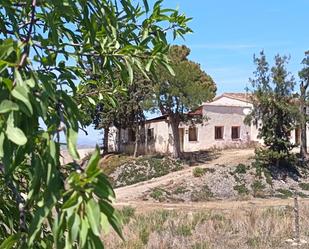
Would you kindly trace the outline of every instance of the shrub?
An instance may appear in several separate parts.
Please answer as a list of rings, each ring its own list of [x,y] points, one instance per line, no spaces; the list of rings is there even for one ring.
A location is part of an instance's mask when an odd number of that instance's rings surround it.
[[[253,196],[256,197],[265,197],[265,195],[263,191],[265,189],[265,185],[260,181],[259,180],[255,180],[251,185],[252,190],[253,192]]]
[[[277,193],[278,191],[281,195],[278,196],[281,198],[285,198],[283,199],[289,198],[293,196],[293,192],[287,189],[277,189]]]
[[[240,184],[242,185],[237,185],[233,187],[234,190],[238,192],[239,195],[247,195],[249,194],[249,190],[247,189],[245,184]]]
[[[200,177],[204,175],[205,174],[205,170],[203,168],[197,167],[195,168],[194,168],[193,172],[193,176],[196,177]]]
[[[183,194],[189,191],[185,186],[180,186],[176,188],[173,192],[173,194],[178,195],[179,194]]]
[[[203,168],[197,167],[193,169],[193,176],[196,177],[200,177],[209,172],[210,173],[214,173],[215,171],[215,169],[211,168]]]
[[[245,174],[247,170],[247,166],[243,164],[238,164],[236,167],[236,169],[234,171],[235,174]]]
[[[309,191],[309,183],[299,183],[299,186],[302,190]]]
[[[159,188],[154,188],[150,194],[150,198],[151,196],[152,198],[161,202],[165,200],[165,195],[170,193],[168,193],[168,192],[163,189]]]
[[[191,200],[194,201],[206,201],[213,197],[213,194],[210,189],[207,185],[204,185],[200,190],[196,190],[192,192],[191,196]]]

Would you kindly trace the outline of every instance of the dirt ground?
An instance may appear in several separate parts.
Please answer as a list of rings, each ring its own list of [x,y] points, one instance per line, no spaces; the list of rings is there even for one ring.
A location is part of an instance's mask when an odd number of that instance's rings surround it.
[[[139,200],[147,192],[152,189],[156,187],[173,184],[181,183],[184,179],[192,177],[192,173],[195,167],[204,168],[216,168],[217,165],[226,165],[233,166],[237,165],[241,163],[247,163],[254,155],[254,149],[244,149],[238,150],[235,149],[231,150],[220,151],[218,157],[201,165],[184,169],[176,172],[173,172],[167,175],[146,181],[131,185],[115,189],[117,200],[116,198],[116,203],[124,203]]]

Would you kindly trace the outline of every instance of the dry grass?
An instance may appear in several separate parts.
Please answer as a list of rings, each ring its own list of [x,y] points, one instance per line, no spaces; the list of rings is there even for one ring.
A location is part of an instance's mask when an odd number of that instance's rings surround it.
[[[174,211],[160,210],[147,213],[140,213],[136,214],[132,208],[127,207],[121,210],[124,217],[125,223],[123,230],[126,241],[121,241],[113,232],[104,237],[106,248],[115,249],[140,249],[144,248],[153,249],[216,249],[235,248],[239,249],[252,248],[262,249],[279,248],[289,249],[293,247],[285,240],[293,238],[293,231],[294,223],[293,210],[290,206],[273,208],[221,211],[215,211],[205,210],[196,212]],[[301,237],[306,240],[309,240],[309,206],[300,205],[301,229]],[[309,248],[308,244],[298,248]]]

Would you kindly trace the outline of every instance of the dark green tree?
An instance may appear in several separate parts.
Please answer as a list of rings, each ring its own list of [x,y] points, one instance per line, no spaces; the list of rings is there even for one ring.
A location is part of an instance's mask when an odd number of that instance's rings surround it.
[[[246,118],[246,122],[251,123],[258,126],[259,132],[258,137],[262,139],[266,148],[262,149],[257,155],[266,160],[269,164],[278,166],[286,165],[291,150],[294,146],[290,141],[290,135],[292,130],[295,129],[298,116],[298,107],[293,94],[295,83],[294,79],[286,69],[286,65],[288,61],[288,57],[275,56],[275,65],[270,68],[263,50],[258,57],[254,57],[254,63],[256,64],[257,68],[254,74],[254,78],[250,80],[252,87],[252,96],[253,110],[250,115]]]
[[[164,10],[160,0],[150,9],[147,1],[111,0],[28,0],[22,1],[8,0],[1,1],[0,12],[0,192],[0,248],[76,248],[93,249],[104,248],[101,238],[102,232],[111,224],[121,237],[120,220],[111,202],[115,197],[111,186],[98,165],[99,153],[98,149],[84,166],[78,163],[79,156],[76,145],[78,131],[82,121],[79,104],[75,98],[78,83],[91,81],[85,62],[93,66],[94,73],[100,67],[105,70],[102,77],[113,78],[116,67],[125,86],[134,80],[133,68],[144,73],[150,63],[154,69],[158,64],[168,65],[166,32],[182,35],[188,31],[187,24],[188,19],[174,10]],[[75,162],[65,165],[60,164],[61,146],[66,146]],[[107,102],[114,100],[114,92],[106,93],[106,88],[103,84],[96,91],[101,93]],[[85,95],[89,102],[96,102],[90,93]],[[60,139],[61,132],[66,137],[65,145]],[[97,65],[96,57],[102,59],[102,65]]]
[[[201,69],[200,65],[188,59],[191,50],[185,46],[172,46],[169,52],[169,57],[171,61],[171,67],[175,73],[172,76],[166,69],[162,68],[156,71],[157,78],[153,79],[154,85],[154,92],[155,98],[152,109],[159,110],[162,115],[167,115],[172,130],[173,144],[173,157],[177,158],[181,157],[179,134],[179,126],[180,122],[185,120],[185,115],[188,111],[193,110],[206,101],[210,100],[215,96],[216,90],[216,86],[212,78]]]

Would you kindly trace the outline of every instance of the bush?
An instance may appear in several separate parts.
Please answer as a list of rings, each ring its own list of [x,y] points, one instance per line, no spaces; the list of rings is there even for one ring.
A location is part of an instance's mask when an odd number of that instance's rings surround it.
[[[280,198],[284,198],[285,199],[289,198],[293,196],[293,192],[287,189],[277,189],[277,193],[278,192],[282,195],[279,195]]]
[[[152,198],[161,202],[165,200],[165,195],[169,195],[169,193],[163,189],[159,188],[154,188],[150,194],[150,198],[151,196]]]
[[[302,190],[309,191],[309,183],[299,183],[299,186]]]
[[[195,168],[194,168],[193,172],[193,176],[196,177],[200,177],[204,175],[205,174],[205,170],[203,168],[197,167]]]
[[[210,189],[207,185],[204,185],[200,190],[196,190],[192,192],[191,196],[191,200],[194,201],[206,201],[213,197],[213,194]]]
[[[240,184],[242,185],[238,185],[234,186],[234,190],[238,192],[239,195],[247,195],[249,194],[249,190],[247,189],[245,184]]]
[[[261,198],[265,197],[264,191],[263,190],[265,189],[265,185],[260,181],[259,180],[255,180],[251,185],[252,190],[253,192],[253,196],[256,197],[261,197]]]
[[[236,167],[236,169],[234,171],[235,174],[245,174],[247,170],[247,166],[243,164],[238,164]]]
[[[210,173],[214,173],[215,171],[215,169],[213,168],[203,168],[197,167],[195,168],[194,168],[193,172],[193,176],[196,177],[200,177],[209,172]]]

